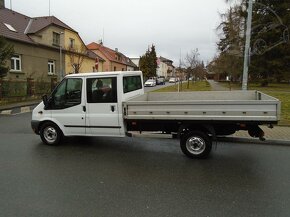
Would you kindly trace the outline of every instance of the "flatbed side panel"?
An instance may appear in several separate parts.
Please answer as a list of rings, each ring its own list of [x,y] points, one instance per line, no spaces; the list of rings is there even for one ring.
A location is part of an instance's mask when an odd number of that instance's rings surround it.
[[[125,111],[124,119],[141,119],[184,120],[226,120],[271,121],[278,121],[279,119],[280,103],[275,101],[273,102],[264,102],[260,101],[259,103],[249,102],[241,102],[229,103],[229,102],[210,104],[204,102],[200,103],[183,103],[179,102],[179,104],[165,103],[140,103],[142,102],[134,103],[125,103],[124,106]]]
[[[163,93],[153,92],[145,93],[144,95],[135,97],[127,102],[165,102],[172,101],[170,102],[183,101],[199,101],[197,102],[204,101],[280,101],[273,97],[263,93],[259,91],[197,91],[195,92],[167,92]]]
[[[257,91],[200,91],[202,92],[179,93],[150,93],[145,96],[140,96],[123,103],[124,117],[125,119],[148,120],[221,120],[231,121],[229,120],[240,121],[268,121],[275,122],[279,120],[280,116],[280,101],[272,97]]]

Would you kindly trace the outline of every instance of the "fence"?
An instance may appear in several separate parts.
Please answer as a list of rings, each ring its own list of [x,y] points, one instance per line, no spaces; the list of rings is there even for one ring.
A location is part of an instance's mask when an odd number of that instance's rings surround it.
[[[44,81],[34,81],[34,79],[30,79],[30,78],[26,80],[28,81],[21,81],[1,80],[0,78],[0,100],[3,99],[11,99],[35,97],[39,97],[43,95],[48,94],[54,89],[57,84],[56,79],[52,78],[50,82]]]

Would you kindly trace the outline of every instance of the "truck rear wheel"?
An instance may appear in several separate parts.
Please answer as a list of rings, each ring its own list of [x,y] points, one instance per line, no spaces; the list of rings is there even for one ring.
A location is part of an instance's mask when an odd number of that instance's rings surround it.
[[[182,137],[180,141],[180,146],[183,153],[187,156],[191,158],[195,158],[202,159],[208,157],[209,154],[212,148],[212,144],[211,140],[207,134],[201,131],[192,131],[182,136]]]
[[[40,132],[40,136],[42,140],[45,144],[54,146],[59,144],[62,137],[62,132],[57,125],[51,122],[45,122],[41,127]]]

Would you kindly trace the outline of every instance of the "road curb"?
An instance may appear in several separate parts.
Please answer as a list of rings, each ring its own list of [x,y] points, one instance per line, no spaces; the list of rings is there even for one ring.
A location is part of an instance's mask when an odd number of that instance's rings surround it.
[[[255,138],[234,137],[218,137],[217,140],[219,142],[233,142],[246,143],[250,143],[266,145],[281,145],[290,146],[290,142],[289,140],[271,139],[267,139],[264,141],[260,141],[259,139]],[[156,138],[171,139],[172,137],[172,135],[157,133],[151,133],[145,132],[141,134],[138,132],[132,132],[132,137],[149,138]]]
[[[19,104],[15,104],[0,106],[0,113],[2,113],[4,111],[15,109],[21,108],[19,109],[24,109],[28,107],[34,106],[39,104],[40,102],[40,101],[38,102],[34,101],[36,102],[27,103]]]
[[[11,109],[3,110],[1,111],[0,109],[0,115],[7,116],[20,114],[24,113],[28,113],[32,111],[33,109],[37,104],[32,104],[27,106],[27,105],[19,107],[14,107]]]
[[[2,110],[0,113],[2,115],[11,115],[12,111],[13,110]]]
[[[247,143],[251,143],[267,145],[279,145],[290,146],[290,142],[289,140],[271,139],[266,139],[265,141],[261,141],[258,139],[253,138],[235,137],[218,137],[217,141],[222,142],[222,141],[227,142],[232,142]]]
[[[8,105],[4,105],[0,106],[0,112],[2,111],[15,109],[18,108],[32,106],[37,105],[42,101],[38,100],[40,101],[24,102],[16,103]]]

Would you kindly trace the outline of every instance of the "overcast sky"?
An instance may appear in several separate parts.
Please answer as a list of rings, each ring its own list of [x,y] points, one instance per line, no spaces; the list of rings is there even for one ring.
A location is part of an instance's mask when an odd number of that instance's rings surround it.
[[[217,34],[215,30],[220,22],[219,12],[225,11],[227,7],[224,0],[101,0],[50,0],[50,15],[54,15],[77,31],[86,44],[94,41],[97,42],[104,37],[104,45],[113,49],[117,48],[128,57],[140,57],[152,43],[156,46],[157,55],[174,60],[174,65],[178,65],[180,53],[183,58],[192,49],[198,48],[200,53],[200,58],[206,62],[211,60],[214,56],[216,52],[216,43],[218,39]],[[10,8],[12,2],[12,9],[16,11],[32,17],[49,15],[49,0],[9,0],[5,0],[6,7]]]

